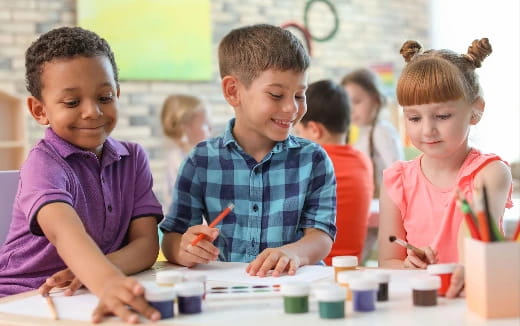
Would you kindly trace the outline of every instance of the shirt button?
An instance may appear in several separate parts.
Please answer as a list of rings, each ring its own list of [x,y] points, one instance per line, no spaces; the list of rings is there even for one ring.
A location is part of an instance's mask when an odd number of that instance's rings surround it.
[[[101,182],[104,183],[105,182],[104,177],[101,177]]]
[[[257,212],[258,210],[258,205],[256,204],[254,204],[253,207],[252,206],[254,212]]]
[[[110,205],[108,205],[107,208],[109,212],[112,212],[112,206]]]

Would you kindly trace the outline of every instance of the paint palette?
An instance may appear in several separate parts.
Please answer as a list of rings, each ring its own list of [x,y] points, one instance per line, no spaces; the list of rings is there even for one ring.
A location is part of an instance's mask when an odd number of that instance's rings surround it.
[[[247,285],[213,286],[208,288],[206,294],[206,299],[210,300],[213,299],[217,300],[220,299],[250,298],[273,297],[277,297],[281,296],[280,289],[280,285],[277,284],[273,285]]]

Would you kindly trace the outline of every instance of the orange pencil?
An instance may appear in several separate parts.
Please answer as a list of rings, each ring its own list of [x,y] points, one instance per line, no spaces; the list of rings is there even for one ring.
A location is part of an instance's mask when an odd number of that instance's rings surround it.
[[[488,223],[488,220],[485,213],[483,209],[482,197],[480,191],[474,188],[474,203],[478,224],[480,236],[481,240],[485,242],[490,242],[491,238],[490,235],[490,227]]]
[[[209,227],[212,228],[216,226],[222,219],[228,215],[230,211],[234,208],[234,204],[230,203],[229,203],[227,207],[209,224]],[[191,246],[195,246],[198,242],[204,238],[205,236],[204,234],[200,234],[191,242]]]

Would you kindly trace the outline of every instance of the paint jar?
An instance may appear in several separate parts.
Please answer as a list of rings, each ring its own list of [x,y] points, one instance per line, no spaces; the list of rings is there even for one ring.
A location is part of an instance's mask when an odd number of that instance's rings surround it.
[[[281,286],[281,293],[283,297],[284,303],[284,311],[287,313],[304,313],[308,312],[309,286],[304,283],[286,283]]]
[[[176,284],[175,289],[177,296],[178,305],[179,313],[186,314],[194,314],[202,312],[202,298],[204,291],[204,287],[203,283],[199,282],[184,282]]]
[[[335,281],[338,282],[337,279],[337,275],[339,272],[351,270],[355,270],[358,265],[358,260],[357,256],[334,256],[336,257],[332,257],[332,265],[334,269]]]
[[[384,301],[388,301],[388,286],[390,279],[390,275],[388,272],[382,271],[376,271],[372,272],[369,272],[368,277],[372,278],[378,285],[378,287],[376,297],[377,301],[381,302]]]
[[[416,306],[433,306],[437,305],[437,292],[441,284],[441,279],[437,276],[427,276],[415,278],[411,280],[411,285],[413,293],[413,304]]]
[[[318,302],[319,310],[319,314],[321,318],[330,319],[345,318],[345,304],[346,290],[344,287],[334,284],[330,284],[328,285],[322,286],[316,289],[314,293]]]
[[[376,282],[372,279],[368,277],[362,277],[352,280],[350,283],[350,288],[352,292],[352,298],[353,310],[359,312],[369,312],[375,310],[375,303],[376,293],[378,286]]]
[[[183,273],[179,271],[172,270],[168,270],[166,271],[158,271],[156,275],[156,281],[157,285],[162,286],[169,287],[173,287],[174,285],[183,281]]]
[[[439,276],[441,281],[441,284],[437,294],[440,296],[444,296],[446,293],[451,283],[451,278],[454,271],[457,265],[454,263],[449,263],[447,264],[433,264],[427,266],[427,270],[430,275]]]
[[[204,292],[202,298],[205,299],[206,297],[206,286],[207,276],[204,274],[198,274],[194,275],[188,275],[184,276],[184,281],[187,282],[199,282],[203,283]]]
[[[174,318],[174,302],[176,295],[175,290],[170,287],[162,287],[155,285],[143,285],[145,289],[144,296],[146,300],[151,306],[159,311],[161,315],[161,319]]]
[[[356,271],[343,271],[338,273],[337,276],[337,282],[338,284],[346,289],[346,300],[350,301],[352,297],[352,294],[349,286],[349,282],[355,279],[362,277],[363,273],[360,269]]]

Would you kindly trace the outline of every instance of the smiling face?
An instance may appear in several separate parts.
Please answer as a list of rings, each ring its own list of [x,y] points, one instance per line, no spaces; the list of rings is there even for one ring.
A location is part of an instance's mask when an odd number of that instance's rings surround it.
[[[412,143],[416,147],[428,156],[438,158],[451,157],[460,151],[467,151],[468,147],[468,136],[471,124],[474,124],[471,119],[473,110],[472,105],[461,99],[461,100],[437,103],[407,106],[403,108],[404,112],[406,132]]]
[[[274,143],[287,139],[291,127],[299,122],[306,111],[305,93],[307,85],[307,76],[306,72],[284,71],[269,69],[261,73],[248,87],[236,80],[236,102],[229,101],[235,107],[236,123],[232,133],[242,146],[252,144],[257,148],[271,149]]]
[[[116,125],[119,90],[114,79],[114,74],[110,60],[106,56],[84,57],[80,56],[69,59],[60,59],[44,63],[41,77],[42,85],[42,101],[30,96],[28,101],[31,112],[36,120],[41,124],[50,126],[57,135],[71,144],[94,153],[99,156],[104,142]]]

